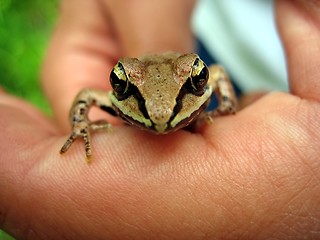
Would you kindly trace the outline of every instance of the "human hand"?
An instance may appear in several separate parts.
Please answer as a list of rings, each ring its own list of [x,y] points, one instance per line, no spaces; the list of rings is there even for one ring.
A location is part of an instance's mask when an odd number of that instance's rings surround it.
[[[57,122],[64,131],[69,130],[68,113],[72,102],[78,92],[84,88],[89,87],[104,89],[110,88],[108,74],[121,56],[137,56],[147,52],[161,52],[165,51],[192,52],[193,38],[189,24],[190,15],[192,10],[194,0],[162,1],[157,3],[145,0],[141,1],[109,0],[98,1],[74,0],[62,1],[62,8],[57,27],[50,44],[48,55],[44,65],[43,74],[43,84],[52,106]],[[102,116],[95,112],[97,118]]]
[[[271,93],[261,98],[234,116],[217,118],[212,125],[208,126],[199,134],[180,131],[169,135],[157,136],[125,126],[117,127],[110,133],[98,133],[93,135],[95,160],[90,166],[85,163],[82,142],[76,142],[65,156],[59,156],[58,152],[65,139],[61,134],[61,129],[26,103],[4,94],[0,94],[0,130],[2,137],[0,147],[0,207],[1,227],[18,238],[42,239],[155,239],[274,238],[305,237],[310,238],[319,236],[320,198],[319,154],[320,144],[320,86],[317,76],[317,63],[320,56],[319,1],[277,0],[278,23],[287,53],[290,79],[291,93]],[[70,64],[46,65],[45,72],[53,68],[52,75],[75,76],[71,74],[70,63],[98,73],[92,77],[102,84],[105,60],[101,60],[97,51],[93,51],[97,60],[92,56],[90,61],[86,59],[87,55],[72,55],[66,60]],[[68,93],[64,103],[55,103],[56,114],[67,112],[62,105],[71,103],[72,87],[58,79],[57,85],[67,85],[54,93],[59,100]],[[83,82],[76,91],[91,84],[89,80]],[[78,74],[86,79],[88,72]],[[64,70],[70,74],[63,75]]]

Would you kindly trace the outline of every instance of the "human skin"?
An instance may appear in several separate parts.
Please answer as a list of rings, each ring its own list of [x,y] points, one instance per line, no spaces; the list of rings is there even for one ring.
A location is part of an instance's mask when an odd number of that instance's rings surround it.
[[[123,125],[114,127],[113,132],[93,134],[94,160],[89,166],[85,161],[83,143],[77,140],[70,150],[61,157],[58,152],[66,139],[68,110],[76,93],[84,87],[110,88],[105,76],[121,54],[136,56],[144,52],[159,52],[169,49],[185,52],[192,51],[193,40],[187,23],[193,2],[179,1],[156,1],[157,9],[166,9],[164,15],[154,16],[154,21],[141,21],[150,17],[148,1],[135,1],[141,5],[141,12],[132,11],[132,7],[125,5],[128,1],[81,1],[69,0],[62,4],[61,16],[50,46],[43,72],[44,87],[53,107],[55,119],[49,119],[27,103],[4,93],[0,93],[0,153],[0,227],[19,239],[265,239],[320,238],[320,86],[318,65],[320,57],[320,1],[286,0],[276,0],[277,22],[286,52],[291,93],[271,93],[265,95],[234,115],[215,119],[213,124],[204,127],[196,134],[182,130],[171,134],[158,136]],[[169,28],[154,30],[159,22],[168,21]],[[120,17],[128,24],[120,24]]]

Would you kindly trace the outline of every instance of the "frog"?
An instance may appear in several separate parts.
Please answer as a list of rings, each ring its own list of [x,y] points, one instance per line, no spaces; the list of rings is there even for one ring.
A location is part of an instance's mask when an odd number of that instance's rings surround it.
[[[111,71],[109,78],[112,90],[108,91],[100,89],[87,88],[80,91],[72,105],[69,116],[72,130],[70,135],[60,150],[61,155],[66,152],[77,138],[82,138],[84,142],[86,158],[89,163],[92,157],[91,133],[100,130],[108,130],[113,126],[105,120],[90,121],[88,115],[90,108],[95,106],[110,114],[121,118],[127,124],[157,134],[169,134],[175,131],[193,126],[197,126],[212,122],[213,117],[237,113],[237,101],[234,89],[226,72],[222,66],[215,64],[208,67],[200,57],[194,53],[183,54],[176,52],[167,52],[159,54],[146,54],[140,57],[121,57]],[[213,110],[205,112],[214,94],[218,101],[218,106]]]

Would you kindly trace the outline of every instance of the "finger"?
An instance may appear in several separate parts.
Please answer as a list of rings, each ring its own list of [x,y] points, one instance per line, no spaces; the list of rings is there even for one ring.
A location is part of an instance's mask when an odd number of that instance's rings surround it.
[[[109,88],[108,77],[110,70],[120,55],[116,40],[110,37],[112,30],[102,10],[98,0],[89,1],[83,0],[63,1],[61,5],[61,13],[49,47],[43,68],[43,85],[52,107],[59,125],[64,129],[68,129],[68,113],[75,95],[83,88],[90,87],[105,89]]]
[[[105,2],[107,7],[113,20],[116,31],[119,36],[122,43],[124,51],[131,56],[137,56],[143,53],[149,52],[158,53],[169,51],[176,51],[184,53],[194,50],[194,41],[190,24],[191,14],[195,0],[181,0],[173,1],[169,0],[159,1],[142,1],[110,0]]]
[[[309,1],[297,0],[276,0],[276,13],[279,30],[285,49],[287,57],[289,77],[290,89],[292,93],[306,99],[311,99],[320,101],[320,74],[319,70],[320,48],[320,1],[316,0]]]

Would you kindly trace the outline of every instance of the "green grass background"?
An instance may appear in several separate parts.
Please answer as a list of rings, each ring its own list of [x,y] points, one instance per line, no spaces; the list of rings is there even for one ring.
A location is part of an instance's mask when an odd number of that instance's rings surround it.
[[[49,105],[42,91],[39,76],[40,71],[45,52],[54,24],[58,10],[58,0],[0,0],[0,86],[10,93],[23,98],[32,103],[48,114],[50,114]],[[0,240],[14,239],[0,230]]]
[[[39,76],[41,66],[45,52],[56,17],[58,9],[58,0],[0,0],[0,86],[4,88],[8,92],[26,99],[42,109],[46,112],[49,112],[49,108],[42,91]]]

